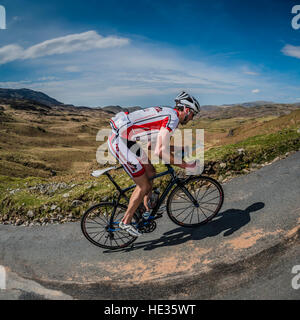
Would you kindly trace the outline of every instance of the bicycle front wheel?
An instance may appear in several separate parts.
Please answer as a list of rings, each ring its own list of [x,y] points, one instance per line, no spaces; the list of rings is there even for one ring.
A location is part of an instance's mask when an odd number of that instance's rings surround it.
[[[176,186],[168,197],[167,206],[167,212],[171,220],[178,225],[186,227],[194,227],[206,224],[208,222],[216,216],[220,210],[222,206],[224,198],[224,193],[220,184],[215,180],[211,178],[203,176],[196,176],[189,179],[182,185]]]
[[[126,247],[135,241],[137,238],[132,236],[125,231],[119,228],[119,223],[124,215],[127,207],[121,204],[115,204],[108,202],[103,202],[90,208],[86,211],[82,217],[81,222],[81,229],[84,235],[90,242],[99,247],[112,250]],[[134,215],[133,222],[137,221],[136,215]]]

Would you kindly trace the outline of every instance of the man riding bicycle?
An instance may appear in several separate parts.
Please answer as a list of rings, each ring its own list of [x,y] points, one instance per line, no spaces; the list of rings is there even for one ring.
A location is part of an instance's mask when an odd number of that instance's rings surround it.
[[[192,120],[195,115],[200,112],[200,104],[194,97],[183,91],[175,99],[176,105],[174,108],[162,107],[153,107],[140,110],[131,113],[125,112],[120,112],[109,121],[112,128],[112,132],[108,140],[109,149],[112,154],[123,166],[125,170],[134,181],[136,186],[130,198],[128,207],[121,222],[119,223],[119,227],[127,232],[131,235],[137,237],[141,234],[134,226],[130,224],[133,216],[142,201],[148,213],[150,210],[148,201],[151,197],[152,191],[152,182],[151,178],[156,174],[155,169],[142,149],[136,142],[145,138],[149,141],[148,148],[151,146],[151,141],[155,140],[155,155],[166,162],[184,168],[195,168],[196,164],[195,161],[188,163],[184,161],[176,165],[172,147],[170,149],[170,140],[172,135],[179,124],[185,124]]]

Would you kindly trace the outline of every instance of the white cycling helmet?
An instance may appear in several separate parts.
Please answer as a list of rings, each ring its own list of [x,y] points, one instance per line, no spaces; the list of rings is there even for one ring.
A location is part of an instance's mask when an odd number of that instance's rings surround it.
[[[187,93],[188,92],[182,91],[183,92],[179,93],[177,97],[175,98],[176,106],[183,106],[193,109],[195,113],[196,114],[200,112],[200,105],[198,101],[192,96]]]

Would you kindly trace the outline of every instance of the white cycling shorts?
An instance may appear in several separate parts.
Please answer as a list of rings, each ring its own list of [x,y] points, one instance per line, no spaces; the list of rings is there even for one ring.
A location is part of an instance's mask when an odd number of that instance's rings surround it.
[[[124,139],[119,137],[119,135],[112,131],[111,135],[108,139],[108,145],[109,149],[112,154],[120,163],[131,178],[142,176],[145,172],[144,164],[149,163],[148,157],[140,146],[135,142]]]

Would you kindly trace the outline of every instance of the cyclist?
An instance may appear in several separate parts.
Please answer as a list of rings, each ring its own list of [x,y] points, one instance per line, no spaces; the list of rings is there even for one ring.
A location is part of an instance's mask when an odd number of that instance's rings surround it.
[[[126,231],[131,235],[136,237],[142,235],[134,226],[130,224],[133,216],[138,207],[143,201],[147,211],[150,211],[148,200],[151,199],[152,183],[151,177],[155,175],[155,169],[142,149],[136,142],[146,138],[148,141],[148,148],[150,151],[151,145],[150,139],[156,142],[154,153],[161,159],[168,163],[176,165],[182,168],[195,168],[196,164],[195,161],[188,163],[184,161],[180,164],[175,164],[174,156],[170,147],[170,142],[171,136],[179,124],[187,124],[200,110],[200,104],[195,98],[183,90],[175,99],[176,104],[174,108],[164,107],[152,107],[136,111],[129,114],[128,112],[120,112],[109,121],[112,128],[112,132],[108,140],[109,149],[112,154],[123,166],[125,170],[134,181],[136,186],[132,194],[126,211],[122,220],[119,224],[120,228]]]

